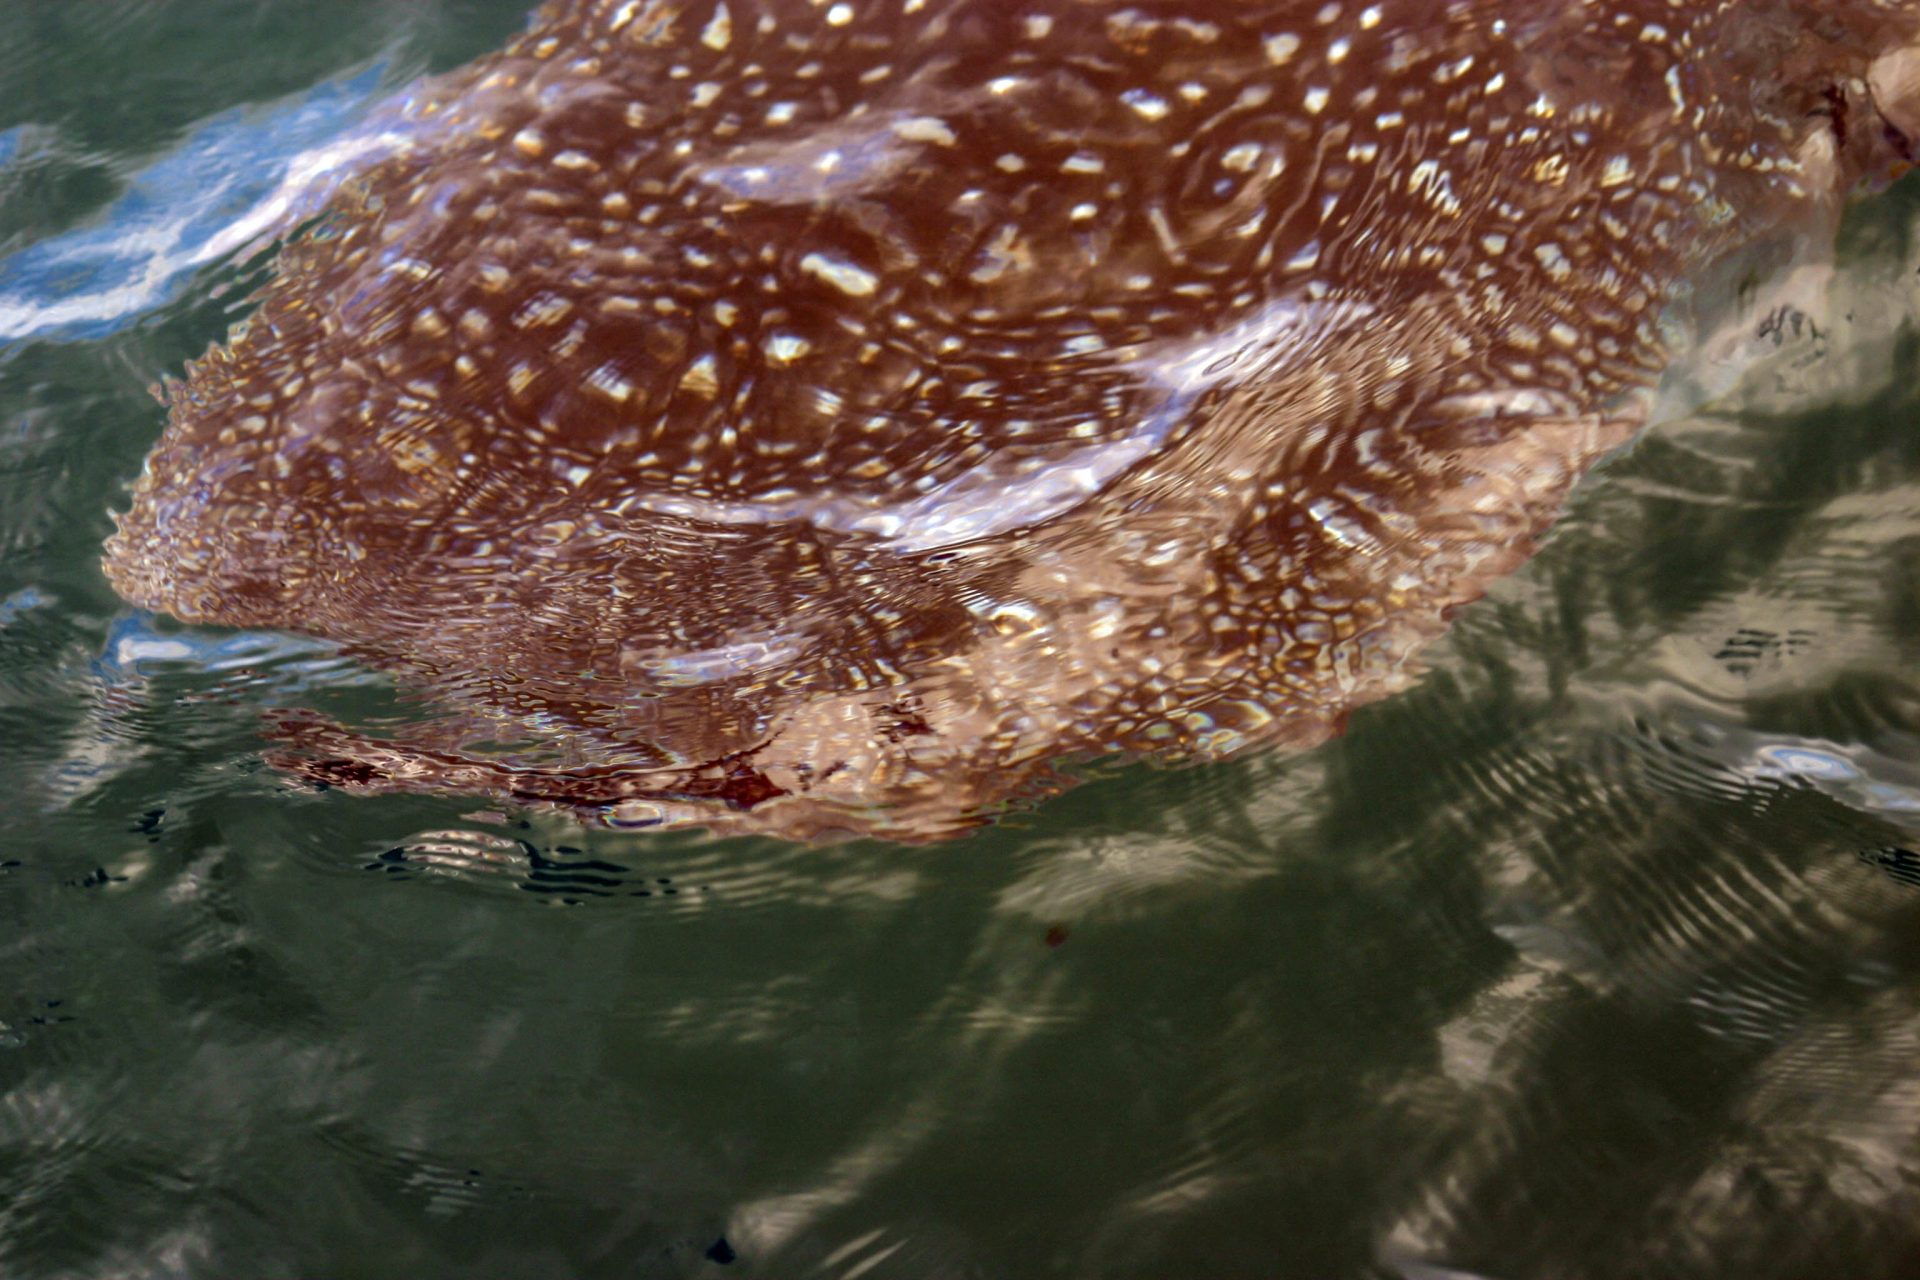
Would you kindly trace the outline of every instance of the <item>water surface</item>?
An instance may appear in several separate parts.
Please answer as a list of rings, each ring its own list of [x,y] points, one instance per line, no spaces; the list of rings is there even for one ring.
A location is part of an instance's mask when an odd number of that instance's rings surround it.
[[[0,845],[0,1272],[10,1276],[1894,1276],[1920,1268],[1920,852],[1920,437],[1914,433],[1920,188],[1909,182],[1857,211],[1832,314],[1782,320],[1773,353],[1730,399],[1658,430],[1589,479],[1544,554],[1461,616],[1416,689],[1357,715],[1347,736],[1313,752],[1199,769],[1121,768],[968,840],[927,849],[607,832],[445,800],[316,793],[260,765],[260,712],[295,701],[372,723],[417,714],[404,692],[311,641],[179,627],[126,609],[99,576],[98,549],[164,416],[146,388],[225,331],[267,265],[218,241],[296,154],[342,132],[387,91],[495,45],[522,20],[521,4],[177,3],[15,7],[0,15],[0,750],[10,788]]]

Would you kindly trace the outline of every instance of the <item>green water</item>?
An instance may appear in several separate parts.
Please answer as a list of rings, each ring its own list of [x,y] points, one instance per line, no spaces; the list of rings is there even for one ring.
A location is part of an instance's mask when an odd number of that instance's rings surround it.
[[[306,697],[378,695],[343,659],[284,638],[192,632],[130,613],[101,581],[97,549],[163,417],[145,388],[224,331],[263,264],[210,261],[108,332],[37,333],[0,348],[0,1273],[7,1277],[785,1277],[1900,1276],[1920,1264],[1920,684],[1920,455],[1912,310],[1920,189],[1910,183],[1857,211],[1836,314],[1781,345],[1729,408],[1663,427],[1592,479],[1543,556],[1462,617],[1423,681],[1322,750],[1194,771],[1122,768],[976,838],[928,849],[606,833],[478,813],[470,801],[351,797],[296,788],[258,763],[260,711]],[[0,8],[0,255],[107,226],[136,176],[239,107],[243,123],[331,78],[368,69],[388,87],[493,46],[521,20],[519,3],[173,3]]]

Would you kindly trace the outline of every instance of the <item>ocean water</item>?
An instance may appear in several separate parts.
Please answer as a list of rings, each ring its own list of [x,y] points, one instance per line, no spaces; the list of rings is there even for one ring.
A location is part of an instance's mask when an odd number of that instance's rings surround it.
[[[0,815],[0,1277],[1323,1277],[1896,1276],[1920,1274],[1920,298],[1920,185],[1910,180],[1853,211],[1829,308],[1775,325],[1765,355],[1730,394],[1649,434],[1588,478],[1541,556],[1461,615],[1413,690],[1355,715],[1347,735],[1317,750],[1194,769],[1120,767],[963,841],[915,848],[584,830],[560,818],[490,813],[469,800],[315,792],[261,764],[261,712],[296,700],[376,704],[386,684],[317,642],[183,627],[128,609],[104,585],[98,551],[164,415],[147,390],[242,315],[271,259],[235,232],[298,155],[345,133],[386,93],[498,44],[525,16],[516,2],[114,2],[0,7]]]

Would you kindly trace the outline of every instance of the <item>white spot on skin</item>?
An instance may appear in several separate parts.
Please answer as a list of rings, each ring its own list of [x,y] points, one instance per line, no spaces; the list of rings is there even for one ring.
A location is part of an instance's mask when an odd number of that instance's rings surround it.
[[[1310,114],[1317,115],[1325,108],[1330,99],[1330,93],[1326,88],[1314,87],[1308,90],[1304,97],[1303,102],[1304,109]]]
[[[709,353],[692,362],[683,374],[679,384],[681,388],[695,395],[711,399],[718,391],[718,380],[716,362],[713,355]]]
[[[763,349],[770,362],[776,365],[788,365],[804,357],[811,349],[811,345],[806,339],[795,334],[782,332],[770,335],[763,344]]]
[[[1264,38],[1263,44],[1266,55],[1271,64],[1277,66],[1284,65],[1293,58],[1301,46],[1301,41],[1298,36],[1290,33],[1281,33]]]
[[[1220,162],[1223,168],[1237,172],[1251,172],[1259,160],[1263,149],[1256,143],[1242,143],[1233,147],[1223,154]]]
[[[1121,99],[1141,117],[1150,121],[1157,121],[1166,117],[1170,113],[1170,108],[1164,99],[1146,90],[1137,88],[1122,92]]]
[[[624,404],[630,399],[635,389],[633,384],[621,375],[617,369],[609,364],[596,369],[587,378],[588,385],[616,403]]]
[[[1424,195],[1439,210],[1449,216],[1457,216],[1463,208],[1451,189],[1450,175],[1430,159],[1415,166],[1407,180],[1407,190],[1410,195]]]
[[[816,252],[805,255],[799,263],[801,270],[829,284],[850,296],[861,297],[871,296],[877,288],[877,276],[851,263]]]
[[[1665,77],[1665,83],[1676,114],[1684,111],[1687,105],[1681,82],[1681,74],[1680,69],[1677,65],[1670,68]]]
[[[726,49],[730,44],[732,33],[731,17],[725,0],[721,1],[716,7],[711,19],[702,32],[700,38],[702,44],[711,49],[718,51]]]
[[[829,25],[836,27],[843,27],[852,22],[854,17],[854,11],[851,5],[846,3],[839,3],[832,6],[827,12],[826,19]]]
[[[557,323],[568,315],[574,307],[570,299],[551,294],[540,294],[524,303],[514,314],[512,319],[515,326],[521,328],[545,327]]]
[[[957,138],[950,126],[939,117],[917,116],[895,122],[893,132],[899,137],[905,140],[931,143],[942,146],[952,146],[956,144]]]

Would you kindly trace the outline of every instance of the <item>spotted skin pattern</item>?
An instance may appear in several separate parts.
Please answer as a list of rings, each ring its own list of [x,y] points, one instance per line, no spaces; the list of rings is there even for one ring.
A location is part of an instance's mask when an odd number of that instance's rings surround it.
[[[128,600],[191,622],[291,629],[334,640],[435,696],[443,716],[381,741],[298,711],[279,717],[280,763],[350,789],[480,792],[631,826],[674,820],[800,836],[941,837],[1061,784],[1057,762],[1125,752],[1200,759],[1325,739],[1353,708],[1402,687],[1449,612],[1523,561],[1581,473],[1644,425],[1660,373],[1761,246],[1823,244],[1847,192],[1902,165],[1915,115],[1916,12],[1897,0],[1451,0],[1026,0],[559,0],[504,51],[415,90],[395,146],[339,194],[321,227],[288,245],[254,315],[165,389],[171,415],[105,555],[108,578]]]

